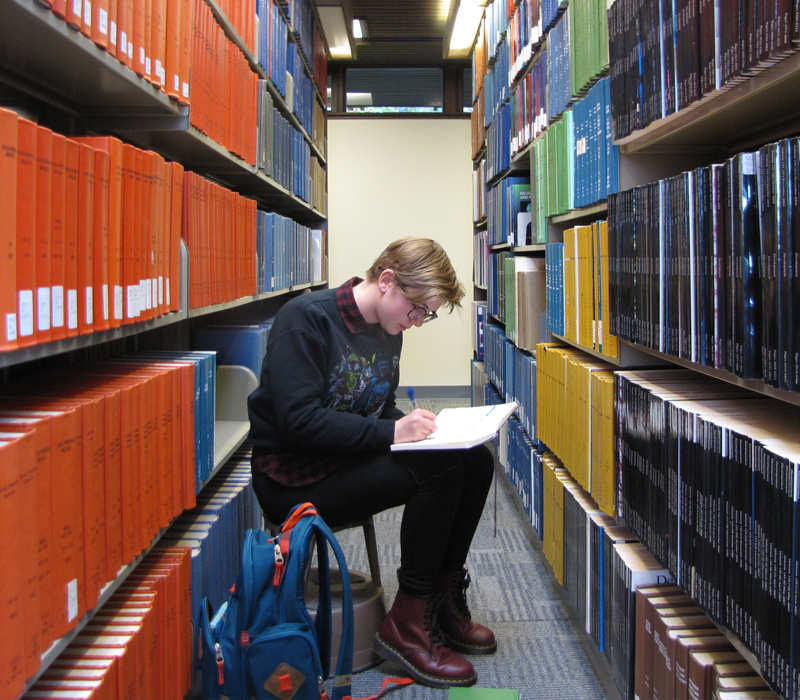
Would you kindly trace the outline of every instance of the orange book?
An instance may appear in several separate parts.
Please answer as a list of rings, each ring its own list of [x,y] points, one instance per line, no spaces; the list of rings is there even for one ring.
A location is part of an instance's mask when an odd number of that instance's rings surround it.
[[[116,57],[117,53],[118,29],[118,19],[117,15],[118,9],[118,0],[108,0],[108,45],[107,50],[111,56]]]
[[[132,47],[132,61],[131,66],[137,75],[144,77],[146,73],[145,38],[146,24],[145,5],[147,0],[130,0],[133,9],[132,22],[129,37]]]
[[[125,180],[124,149],[122,141],[113,137],[84,137],[77,140],[110,155],[110,173],[108,199],[108,294],[110,309],[109,327],[117,327],[122,324],[124,307],[123,301],[122,268],[123,189]]]
[[[65,273],[64,271],[66,336],[71,337],[78,335],[78,240],[80,192],[80,144],[74,140],[67,138],[65,148],[65,216],[64,220],[65,258]]]
[[[110,154],[97,148],[94,152],[94,183],[93,262],[93,305],[95,330],[107,330],[110,326],[109,257],[110,167]]]
[[[67,6],[67,0],[45,0],[45,4],[49,5],[52,12],[64,20],[66,18]]]
[[[35,299],[35,333],[38,343],[47,342],[51,339],[51,303],[50,270],[51,216],[52,155],[53,132],[45,127],[37,126],[37,174],[36,205],[37,209],[36,220],[36,277],[37,285]]]
[[[50,267],[51,289],[51,340],[63,339],[66,335],[64,293],[65,253],[65,233],[64,229],[66,204],[65,195],[65,176],[66,138],[59,134],[53,134],[52,141],[51,217],[51,246]]]
[[[0,226],[0,244],[3,252],[0,265],[0,318],[2,318],[2,331],[0,331],[0,351],[10,350],[18,348],[17,289],[17,203],[18,158],[17,154],[19,121],[17,114],[10,110],[0,109],[0,151],[2,155],[0,162],[0,210],[3,214]]]
[[[83,4],[84,0],[66,0],[66,21],[80,30],[82,26],[82,18]]]
[[[94,292],[93,288],[94,266],[94,238],[95,162],[94,149],[84,144],[80,144],[78,215],[78,328],[80,334],[92,333],[94,326]]]
[[[90,38],[96,44],[106,50],[109,48],[109,0],[92,0],[91,5],[91,15]]]
[[[145,201],[147,190],[145,186],[144,170],[145,152],[138,149],[135,153],[135,172],[134,227],[134,260],[136,307],[136,320],[143,320],[146,316],[146,291],[144,265],[144,239],[146,230],[145,225],[145,214],[147,209]]]
[[[154,173],[156,154],[151,151],[143,151],[142,156],[141,179],[142,194],[141,199],[141,227],[140,250],[140,282],[143,296],[142,313],[142,319],[152,318],[154,314],[154,283],[156,272],[155,258],[156,254],[155,243],[158,238],[155,211],[156,202]]]
[[[180,103],[186,105],[190,104],[190,84],[192,49],[194,31],[194,0],[178,0],[181,4],[180,15],[180,39],[179,68],[180,93],[178,99]]]
[[[132,15],[132,4],[133,0],[116,0],[117,6],[117,32],[116,59],[124,65],[131,65],[131,59],[128,54],[129,47]]]
[[[14,697],[22,691],[29,670],[36,660],[25,625],[27,621],[24,606],[27,595],[26,584],[36,573],[35,548],[31,549],[30,537],[24,535],[7,537],[3,547],[2,562],[4,575],[0,578],[0,618],[4,632],[0,641],[2,652],[0,664],[0,688],[3,692],[3,697]],[[35,460],[35,441],[33,432],[0,432],[0,491],[4,495],[0,502],[0,520],[22,533],[26,528],[35,534],[35,522],[32,517],[36,509],[34,484],[23,482],[23,465],[33,464]]]
[[[57,375],[41,374],[27,380],[24,385],[10,386],[10,392],[26,396],[37,396],[50,403],[81,404],[81,462],[83,533],[83,559],[85,588],[84,593],[86,610],[97,605],[99,592],[107,581],[106,572],[105,485],[105,444],[104,425],[106,405],[104,395],[93,392],[85,387],[85,383],[71,382],[68,375],[60,371]]]
[[[164,86],[166,94],[176,100],[180,99],[181,90],[180,69],[181,39],[181,12],[182,0],[166,0],[165,52],[165,81]]]
[[[36,155],[37,127],[35,123],[25,119],[20,119],[19,124],[17,156],[17,205],[16,209],[17,243],[16,249],[17,263],[16,270],[18,341],[20,348],[34,345],[37,341],[35,330],[36,257]],[[3,193],[9,191],[3,188]]]
[[[172,176],[171,201],[171,217],[169,233],[169,275],[167,283],[167,293],[170,311],[179,311],[181,302],[180,296],[181,282],[180,274],[181,256],[181,245],[183,214],[184,184],[184,167],[179,163],[171,161],[170,165]]]
[[[140,671],[136,651],[136,645],[130,635],[79,634],[70,643],[64,653],[70,656],[79,655],[100,658],[107,658],[112,655],[116,659],[118,671],[119,697],[124,698],[146,698],[143,682],[143,675]]]
[[[0,414],[0,429],[6,431],[33,431],[35,442],[35,463],[27,470],[35,473],[35,502],[40,505],[36,510],[36,526],[30,530],[34,533],[35,542],[33,546],[36,561],[35,582],[28,589],[30,596],[24,603],[29,609],[34,610],[38,617],[26,623],[32,635],[32,646],[39,645],[39,653],[50,646],[55,639],[52,634],[53,615],[52,602],[52,527],[53,523],[52,500],[51,417],[33,412],[2,410]]]
[[[122,248],[122,277],[124,312],[124,323],[133,323],[137,315],[135,284],[137,279],[135,271],[135,228],[136,206],[136,166],[137,148],[124,143],[123,149],[124,171],[121,244]]]
[[[17,411],[38,411],[51,418],[51,461],[59,467],[52,470],[53,518],[51,609],[53,614],[51,637],[58,640],[72,629],[85,611],[83,556],[82,435],[82,405],[72,402],[55,402],[42,398],[4,396],[0,401],[0,408]],[[47,594],[42,592],[42,605],[47,601]]]
[[[154,154],[153,163],[153,197],[151,235],[153,274],[152,280],[153,290],[153,315],[158,316],[164,314],[164,281],[165,247],[167,239],[166,227],[167,205],[167,186],[166,181],[167,165],[165,159],[158,154]]]
[[[166,40],[167,0],[151,0],[150,37],[151,54],[152,58],[151,83],[163,89],[166,83]]]
[[[91,40],[92,30],[92,4],[93,0],[83,0],[83,9],[81,15],[81,24],[79,28],[82,34]]]
[[[154,0],[143,0],[144,8],[144,34],[143,39],[145,60],[145,73],[144,78],[149,82],[153,83],[153,64],[152,41],[152,22],[153,18],[152,14],[153,4]]]

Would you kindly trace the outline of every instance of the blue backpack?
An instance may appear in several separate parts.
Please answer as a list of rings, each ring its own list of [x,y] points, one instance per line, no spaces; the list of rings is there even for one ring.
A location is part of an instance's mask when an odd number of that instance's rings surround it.
[[[353,614],[351,588],[344,555],[334,535],[309,502],[295,507],[274,538],[262,530],[247,530],[243,548],[241,569],[229,599],[214,615],[207,598],[203,602],[200,619],[202,681],[205,700],[219,700],[224,697],[234,700],[309,700],[328,699],[323,681],[328,677],[331,646],[331,595],[327,544],[331,545],[342,573],[343,594],[342,613],[342,633],[333,688],[333,700],[341,700],[350,695],[353,652]],[[311,617],[304,602],[306,571],[312,554],[311,545],[316,536],[320,582],[318,608],[315,621]]]

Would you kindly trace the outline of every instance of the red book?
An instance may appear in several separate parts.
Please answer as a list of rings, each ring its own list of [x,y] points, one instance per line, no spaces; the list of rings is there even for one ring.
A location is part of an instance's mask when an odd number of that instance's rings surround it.
[[[150,41],[152,61],[151,72],[151,83],[163,89],[166,83],[166,35],[167,13],[167,0],[151,0]]]
[[[108,47],[107,49],[110,55],[116,57],[117,53],[118,31],[119,28],[117,15],[118,11],[118,0],[108,0]]]
[[[90,39],[92,38],[92,4],[93,0],[84,0],[82,9],[80,30],[83,35]]]
[[[18,158],[17,154],[18,130],[19,119],[16,113],[10,110],[0,109],[0,209],[3,213],[0,229],[0,247],[2,251],[0,266],[0,322],[2,326],[0,333],[0,351],[18,348],[17,338],[18,332],[17,307],[17,200]]]
[[[124,323],[133,323],[138,315],[138,296],[136,292],[137,276],[135,261],[136,195],[136,171],[137,149],[126,143],[123,147],[123,164],[124,170],[121,241],[122,249],[122,277],[124,312]]]
[[[94,151],[95,160],[94,167],[94,214],[93,233],[94,237],[93,252],[93,286],[94,330],[105,330],[109,328],[111,315],[109,285],[109,219],[110,197],[110,155],[104,151],[98,149]]]
[[[94,240],[95,160],[94,149],[84,144],[80,144],[79,188],[78,207],[78,329],[80,334],[91,333],[94,329],[94,292],[93,288],[94,264]]]
[[[172,176],[171,199],[171,216],[169,232],[169,274],[167,284],[167,291],[169,311],[179,311],[181,302],[180,295],[180,270],[184,188],[184,167],[179,163],[171,161],[170,166]]]
[[[91,0],[91,16],[90,37],[94,43],[106,50],[109,48],[109,0]]]
[[[132,45],[132,49],[128,49],[130,54],[132,50],[132,60],[131,67],[138,75],[144,77],[146,72],[145,40],[146,20],[145,0],[129,0],[132,6],[133,12],[131,17],[132,21],[131,27],[128,39]]]
[[[53,134],[52,141],[51,217],[51,256],[50,263],[51,291],[51,340],[63,339],[66,335],[65,314],[64,280],[65,270],[65,211],[66,207],[65,192],[65,177],[66,138],[59,134]]]
[[[165,250],[167,238],[166,224],[169,211],[167,205],[167,186],[166,181],[167,165],[163,157],[154,153],[153,164],[153,219],[151,227],[152,235],[153,265],[153,315],[158,316],[164,313]]]
[[[28,587],[29,596],[26,600],[25,606],[34,610],[39,618],[29,623],[28,629],[38,640],[32,638],[31,642],[35,647],[38,642],[40,651],[49,648],[55,639],[53,635],[54,614],[53,603],[53,566],[52,453],[52,437],[51,416],[43,412],[15,410],[0,410],[0,430],[33,431],[35,442],[35,462],[28,471],[35,471],[35,503],[40,504],[36,511],[36,527],[31,529],[35,539],[36,578],[35,584]]]
[[[17,187],[17,277],[18,302],[17,306],[18,322],[18,341],[20,348],[34,345],[37,341],[35,329],[36,267],[36,173],[36,158],[37,124],[25,119],[19,119]]]
[[[145,235],[145,215],[147,210],[146,201],[148,190],[146,186],[144,169],[145,153],[137,149],[135,153],[135,169],[134,228],[134,258],[136,307],[136,320],[143,320],[147,311],[146,302],[145,263],[144,257],[145,253],[144,239]]]
[[[180,99],[181,90],[180,69],[181,41],[181,8],[184,0],[166,0],[165,52],[165,77],[164,88],[167,95],[176,100]]]
[[[66,315],[66,337],[78,336],[78,245],[80,174],[80,144],[75,140],[67,139],[65,147],[65,224],[64,228],[65,250],[65,269],[64,276]]]
[[[0,690],[2,696],[12,698],[20,694],[24,688],[26,676],[24,652],[24,641],[23,586],[28,573],[21,564],[24,557],[24,537],[8,537],[0,555],[0,561],[4,574],[0,579],[0,623],[4,632],[0,637]],[[15,528],[27,527],[26,516],[35,505],[26,501],[21,482],[21,465],[34,461],[33,436],[28,433],[3,433],[6,439],[0,438],[0,490],[3,494],[0,504],[0,517],[4,523],[10,523]]]
[[[63,19],[67,18],[66,17],[67,7],[67,0],[46,0],[46,4],[50,6],[52,12]]]
[[[0,491],[4,495],[0,503],[1,521],[14,528],[16,535],[8,539],[2,559],[4,573],[0,585],[0,617],[7,640],[0,641],[0,649],[5,646],[0,666],[6,679],[0,680],[0,689],[7,681],[11,688],[38,671],[41,661],[39,629],[40,617],[38,590],[38,570],[36,548],[37,531],[34,513],[36,508],[35,432],[30,429],[10,428],[4,424],[0,429]]]
[[[157,201],[155,194],[155,177],[154,177],[156,154],[151,151],[144,151],[142,163],[142,226],[141,249],[141,276],[144,299],[143,312],[142,317],[146,319],[153,318],[157,299],[157,290],[154,295],[156,275],[156,246],[158,238],[157,226],[158,220],[156,211]]]
[[[117,327],[122,323],[124,307],[123,301],[122,268],[123,187],[125,178],[124,155],[123,143],[119,139],[112,137],[84,137],[77,140],[94,148],[108,153],[110,157],[110,173],[108,199],[108,294],[111,313],[109,321],[110,327]]]
[[[46,342],[51,339],[51,305],[50,268],[51,214],[52,156],[52,142],[53,132],[45,127],[37,126],[37,155],[36,159],[37,169],[36,208],[36,277],[37,287],[35,292],[34,305],[35,318],[34,331],[38,343]]]
[[[179,0],[181,5],[180,14],[180,43],[179,66],[180,93],[178,97],[179,102],[186,105],[190,104],[190,84],[192,49],[194,30],[194,0]]]
[[[132,4],[133,0],[116,0],[117,4],[117,32],[116,59],[125,65],[130,65],[132,60],[128,53],[129,49],[132,15]]]
[[[153,0],[137,0],[143,4],[144,20],[143,46],[144,50],[144,58],[145,72],[144,77],[148,82],[153,82],[153,64],[152,41],[152,12]]]
[[[83,0],[66,0],[66,21],[80,30],[82,26]]]

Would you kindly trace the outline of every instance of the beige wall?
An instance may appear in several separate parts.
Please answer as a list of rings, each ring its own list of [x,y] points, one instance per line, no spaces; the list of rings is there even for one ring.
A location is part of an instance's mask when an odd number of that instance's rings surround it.
[[[472,356],[470,318],[472,291],[472,205],[470,121],[465,119],[332,119],[328,120],[328,176],[329,286],[336,286],[354,275],[364,276],[364,272],[389,242],[408,235],[421,235],[435,239],[443,245],[467,291],[462,310],[440,316],[435,322],[405,332],[400,381],[402,386],[468,386],[470,382],[469,361]]]

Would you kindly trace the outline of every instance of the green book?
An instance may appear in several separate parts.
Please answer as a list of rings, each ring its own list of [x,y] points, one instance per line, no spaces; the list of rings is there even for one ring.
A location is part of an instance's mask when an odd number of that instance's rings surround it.
[[[519,700],[520,696],[520,691],[516,689],[503,689],[487,688],[465,687],[454,687],[449,689],[448,700]]]

